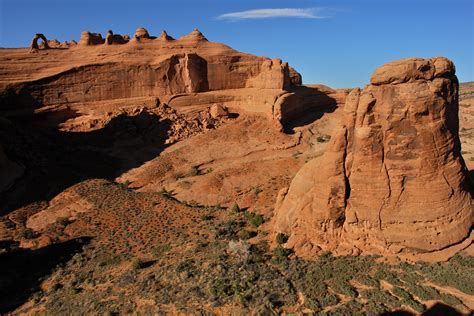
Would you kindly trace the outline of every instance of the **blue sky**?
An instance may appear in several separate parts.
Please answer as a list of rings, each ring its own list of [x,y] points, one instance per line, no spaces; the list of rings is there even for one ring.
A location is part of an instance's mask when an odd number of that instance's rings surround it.
[[[135,29],[140,26],[147,28],[152,35],[158,35],[163,28],[174,38],[186,34],[198,27],[209,40],[222,42],[238,50],[258,55],[283,59],[301,73],[305,83],[322,83],[334,87],[352,87],[366,85],[374,69],[383,63],[391,60],[408,57],[446,56],[455,62],[460,81],[474,81],[474,0],[366,0],[356,1],[274,0],[270,1],[250,0],[169,0],[127,0],[0,0],[0,47],[15,47],[28,46],[34,33],[41,32],[51,39],[65,40],[78,39],[81,31],[87,30],[104,34],[110,28],[116,33],[133,35]]]

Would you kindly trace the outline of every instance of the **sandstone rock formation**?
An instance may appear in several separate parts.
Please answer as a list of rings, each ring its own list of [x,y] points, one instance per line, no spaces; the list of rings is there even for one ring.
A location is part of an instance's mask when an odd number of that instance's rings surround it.
[[[150,36],[148,32],[145,28],[141,27],[135,31],[134,38],[139,39],[141,39],[146,38],[144,39],[150,38]]]
[[[166,31],[164,30],[160,33],[160,37],[159,35],[158,40],[165,41],[174,40],[174,38],[168,35]]]
[[[49,48],[48,43],[48,41],[44,35],[40,33],[37,33],[33,38],[30,47],[31,50],[35,50],[39,49],[38,41],[40,38],[43,42],[44,48],[47,49]]]
[[[127,99],[157,97],[167,103],[185,110],[201,110],[217,103],[243,111],[262,113],[275,120],[276,127],[282,129],[282,125],[306,112],[317,112],[336,105],[338,101],[331,96],[321,97],[322,93],[316,89],[301,87],[301,75],[283,61],[242,53],[222,44],[208,41],[198,29],[174,41],[165,31],[158,38],[151,37],[146,29],[138,28],[132,40],[109,31],[105,39],[98,33],[83,32],[78,46],[51,52],[51,58],[43,58],[39,55],[29,54],[30,61],[35,65],[32,69],[19,69],[17,65],[7,62],[11,58],[17,58],[20,51],[3,50],[0,63],[4,71],[0,76],[0,108],[12,110],[51,107],[72,106],[74,111],[82,113],[90,107],[84,103]],[[69,47],[65,44],[61,44],[64,49]],[[105,44],[100,47],[90,47]]]
[[[99,45],[104,43],[104,39],[103,39],[101,34],[100,33],[82,32],[81,35],[80,40],[78,44],[82,46],[88,46],[95,45]]]
[[[297,173],[289,188],[281,191],[277,202],[275,224],[276,231],[287,233],[290,237],[286,246],[293,247],[299,256],[312,256],[322,249],[345,253],[365,251],[369,253],[423,253],[436,251],[460,242],[469,235],[473,220],[471,205],[472,189],[461,153],[458,132],[458,84],[453,63],[442,56],[429,59],[405,59],[384,64],[373,73],[370,84],[362,90],[354,89],[348,96],[345,103],[343,125],[335,132],[324,155],[309,162]]]
[[[207,41],[207,39],[196,27],[192,32],[179,38],[179,40],[192,41]]]
[[[146,28],[141,27],[137,29],[136,30],[131,42],[136,43],[144,43],[149,42],[155,39],[157,37],[154,37],[150,36]]]
[[[128,34],[123,36],[119,34],[113,34],[113,31],[111,30],[110,29],[107,33],[106,37],[105,42],[106,45],[119,44],[126,44],[129,40]]]

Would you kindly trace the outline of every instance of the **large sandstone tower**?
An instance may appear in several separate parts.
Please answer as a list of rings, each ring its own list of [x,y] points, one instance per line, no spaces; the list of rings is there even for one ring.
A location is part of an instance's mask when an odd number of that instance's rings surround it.
[[[423,252],[436,251],[460,242],[469,235],[472,223],[471,196],[472,189],[460,151],[460,142],[458,134],[458,84],[453,63],[442,56],[429,59],[406,59],[385,64],[376,70],[371,77],[371,83],[362,90],[356,89],[351,92],[346,100],[343,124],[334,135],[324,155],[309,162],[297,173],[289,189],[281,191],[276,208],[276,230],[291,235],[287,245],[294,248],[297,253],[304,255],[313,254],[322,249],[353,251],[367,250],[372,253]]]

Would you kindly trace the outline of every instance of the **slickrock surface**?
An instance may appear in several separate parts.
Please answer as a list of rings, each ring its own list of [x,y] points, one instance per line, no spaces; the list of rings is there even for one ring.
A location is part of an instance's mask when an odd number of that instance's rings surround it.
[[[446,58],[436,57],[429,59],[405,59],[384,64],[373,73],[370,84],[362,90],[354,89],[346,99],[342,126],[336,130],[324,155],[309,162],[297,173],[289,188],[281,191],[277,202],[275,228],[290,235],[287,247],[293,247],[298,255],[310,256],[322,250],[334,250],[343,253],[412,253],[433,252],[461,242],[468,237],[472,223],[471,195],[472,189],[460,150],[458,111],[458,84],[453,63]]]

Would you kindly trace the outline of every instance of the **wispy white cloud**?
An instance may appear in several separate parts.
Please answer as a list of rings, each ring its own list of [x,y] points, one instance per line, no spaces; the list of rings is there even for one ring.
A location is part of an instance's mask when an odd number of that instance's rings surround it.
[[[248,19],[256,19],[279,18],[297,18],[320,19],[327,18],[327,16],[320,16],[321,8],[275,8],[271,9],[257,9],[245,11],[226,13],[216,17],[221,20],[230,20],[232,21]]]

